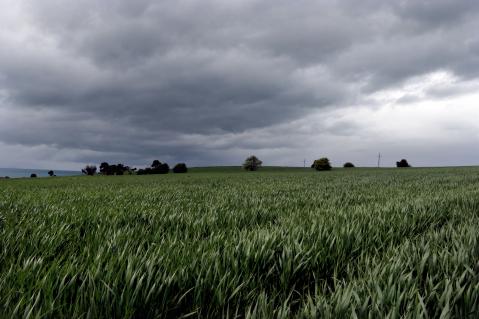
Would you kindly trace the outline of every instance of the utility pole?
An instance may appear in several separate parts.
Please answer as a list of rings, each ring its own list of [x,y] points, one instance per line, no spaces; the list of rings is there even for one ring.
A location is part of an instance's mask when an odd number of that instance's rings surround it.
[[[304,159],[304,160],[303,164],[305,169],[306,166],[306,159]]]
[[[377,163],[379,169],[380,166],[381,156],[381,153],[379,153],[378,156],[378,165]]]

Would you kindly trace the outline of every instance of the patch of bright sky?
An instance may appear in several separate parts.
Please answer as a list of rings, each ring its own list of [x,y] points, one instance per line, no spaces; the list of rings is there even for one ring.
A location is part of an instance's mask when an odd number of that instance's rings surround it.
[[[418,98],[427,98],[427,92],[433,89],[450,87],[458,81],[457,77],[448,71],[439,71],[412,78],[405,82],[402,87],[380,91],[371,95],[369,98],[383,105],[395,104],[401,98],[410,96]]]

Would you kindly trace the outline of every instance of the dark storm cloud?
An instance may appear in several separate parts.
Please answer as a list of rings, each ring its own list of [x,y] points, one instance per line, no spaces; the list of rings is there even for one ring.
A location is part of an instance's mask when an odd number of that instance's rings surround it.
[[[406,23],[413,23],[418,26],[418,30],[423,30],[419,27],[427,27],[432,28],[453,26],[458,24],[458,22],[463,22],[467,17],[474,18],[477,9],[477,5],[474,1],[462,0],[458,1],[438,0],[427,0],[419,1],[409,0],[407,1],[399,1],[394,5],[396,11],[401,19]]]
[[[394,1],[367,0],[360,3],[353,1],[190,1],[126,1],[72,1],[46,0],[41,2],[0,0],[4,11],[2,18],[7,28],[0,32],[0,96],[5,96],[0,106],[5,115],[0,132],[0,142],[24,145],[49,145],[58,149],[80,150],[78,160],[90,156],[105,157],[136,161],[156,156],[205,162],[222,151],[289,147],[296,142],[285,137],[294,127],[262,141],[240,137],[248,131],[270,128],[303,118],[320,109],[355,105],[375,92],[400,85],[411,78],[437,71],[449,71],[459,79],[475,79],[478,75],[479,57],[479,2],[466,0]],[[340,122],[334,126],[322,128],[343,135],[354,135],[355,126]],[[450,88],[440,93],[453,95],[456,91]],[[29,131],[17,127],[29,127]]]

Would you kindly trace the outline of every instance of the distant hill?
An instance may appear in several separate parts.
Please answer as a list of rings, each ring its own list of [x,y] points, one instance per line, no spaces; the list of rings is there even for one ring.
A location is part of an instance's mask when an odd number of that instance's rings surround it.
[[[34,169],[14,168],[0,168],[0,177],[3,177],[7,176],[12,178],[29,177],[32,173],[37,174],[38,177],[48,177],[48,169]],[[76,171],[60,170],[53,170],[56,176],[67,176],[82,175],[80,170]]]

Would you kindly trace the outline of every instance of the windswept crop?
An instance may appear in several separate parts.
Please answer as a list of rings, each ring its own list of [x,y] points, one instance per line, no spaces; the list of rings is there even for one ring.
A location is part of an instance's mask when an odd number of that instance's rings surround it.
[[[452,169],[361,169],[318,172],[311,170],[267,170],[256,172],[197,172],[151,176],[73,177],[48,179],[0,181],[0,317],[49,318],[156,318],[189,316],[193,317],[300,318],[451,318],[478,318],[479,311],[479,168],[456,168]]]

